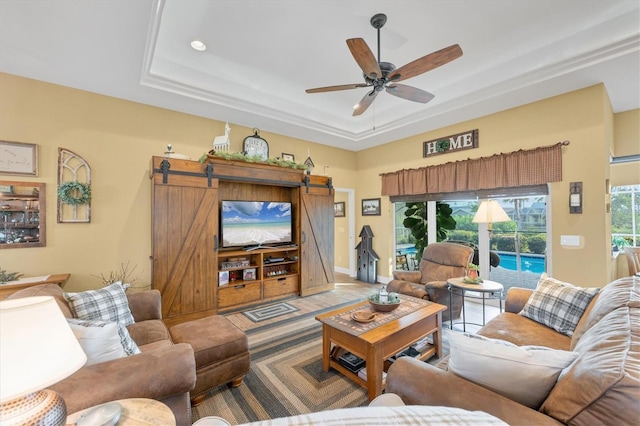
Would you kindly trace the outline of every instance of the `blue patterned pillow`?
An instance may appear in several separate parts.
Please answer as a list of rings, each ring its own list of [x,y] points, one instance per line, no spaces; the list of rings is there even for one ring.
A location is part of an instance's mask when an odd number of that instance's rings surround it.
[[[583,313],[593,298],[598,292],[599,288],[583,288],[556,280],[543,273],[535,290],[519,314],[549,327],[565,335],[572,336],[575,329]]]
[[[92,290],[76,293],[65,293],[64,296],[68,303],[75,318],[86,320],[93,320],[116,321],[126,326],[136,323],[129,308],[128,300],[125,293],[125,288],[121,282],[116,282],[101,289],[96,290]]]

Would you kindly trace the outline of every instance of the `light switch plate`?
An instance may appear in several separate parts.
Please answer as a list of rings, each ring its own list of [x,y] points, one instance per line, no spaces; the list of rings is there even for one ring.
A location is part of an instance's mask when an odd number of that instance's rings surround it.
[[[580,244],[580,236],[574,235],[561,235],[560,240],[560,244],[563,246],[569,246],[578,247]]]

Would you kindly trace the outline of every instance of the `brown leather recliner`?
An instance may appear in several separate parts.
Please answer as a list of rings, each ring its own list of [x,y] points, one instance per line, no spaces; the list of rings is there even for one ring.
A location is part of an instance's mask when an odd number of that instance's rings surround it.
[[[474,252],[472,248],[458,244],[445,242],[429,244],[424,250],[418,271],[405,271],[397,270],[393,271],[393,279],[387,286],[388,291],[399,293],[432,301],[449,307],[449,292],[447,288],[447,279],[465,276],[466,270],[473,258]],[[447,310],[442,313],[442,320],[446,321],[460,317],[462,306],[461,296],[453,295],[451,310]]]

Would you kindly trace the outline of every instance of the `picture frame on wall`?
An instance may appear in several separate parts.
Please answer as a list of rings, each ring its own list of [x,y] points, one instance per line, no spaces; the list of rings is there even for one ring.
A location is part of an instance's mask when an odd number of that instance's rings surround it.
[[[334,217],[345,217],[345,202],[337,202],[335,203],[334,204]]]
[[[362,199],[362,216],[377,216],[381,215],[381,198],[376,198],[374,199]]]
[[[284,161],[295,162],[295,156],[292,154],[284,153],[283,151],[282,156],[282,160]]]
[[[38,144],[6,141],[0,141],[0,173],[4,174],[30,176],[38,176]]]

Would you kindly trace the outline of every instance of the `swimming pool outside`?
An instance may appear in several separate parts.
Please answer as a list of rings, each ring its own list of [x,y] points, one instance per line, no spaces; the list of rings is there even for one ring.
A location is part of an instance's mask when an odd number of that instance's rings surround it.
[[[520,254],[520,259],[521,271],[526,272],[531,272],[537,274],[545,272],[545,255],[537,255],[528,253],[526,254]],[[497,252],[500,256],[500,267],[515,271],[517,271],[516,254],[511,252]]]

